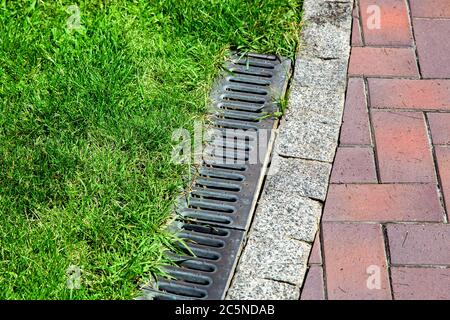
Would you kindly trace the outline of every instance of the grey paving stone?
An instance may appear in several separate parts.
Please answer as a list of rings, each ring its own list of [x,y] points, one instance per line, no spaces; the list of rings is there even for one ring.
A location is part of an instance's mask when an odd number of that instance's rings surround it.
[[[327,163],[301,159],[291,158],[284,158],[276,154],[273,157],[266,182],[265,192],[269,197],[271,193],[278,194],[279,191],[284,192],[297,193],[297,195],[321,200],[325,200],[331,168],[331,164]],[[272,198],[275,203],[278,198]]]
[[[230,288],[227,295],[226,300],[299,300],[300,290],[297,286],[275,281],[272,280],[249,277],[245,274],[237,274],[234,283]]]
[[[340,129],[339,125],[318,120],[313,116],[307,116],[300,120],[282,121],[277,138],[275,142],[275,151],[279,154],[286,157],[293,157],[321,161],[332,163],[336,149]]]
[[[284,237],[313,243],[319,224],[320,217],[322,213],[322,205],[320,202],[301,196],[296,192],[279,190],[272,190],[268,188],[262,197],[261,201],[259,202],[257,211],[253,223],[253,231],[264,235],[268,238],[278,239]]]
[[[350,48],[350,44],[348,38],[348,31],[341,27],[330,23],[325,24],[309,23],[302,29],[300,44],[302,49],[301,54],[304,56],[311,56],[324,59],[340,58],[346,55]]]
[[[343,108],[345,100],[345,93],[342,91],[337,93],[334,88],[325,88],[319,89],[307,87],[302,87],[297,84],[293,84],[289,98],[289,107],[284,118],[288,120],[300,120],[306,117],[313,117],[319,121],[331,122],[339,125],[342,121]]]
[[[316,89],[329,88],[335,88],[335,92],[345,92],[347,77],[347,62],[348,56],[344,59],[338,59],[326,60],[318,58],[302,56],[297,60],[294,73],[294,81],[303,87],[308,87]]]
[[[315,23],[319,25],[328,24],[332,24],[344,29],[350,34],[352,18],[351,14],[353,7],[353,0],[305,0],[303,7],[304,14],[303,15],[303,21],[306,23]]]
[[[269,237],[264,233],[256,230],[252,230],[249,237],[240,260],[237,272],[246,274],[250,277],[254,277],[279,281],[287,282],[294,285],[300,285],[302,281],[301,275],[304,274],[311,246],[310,244],[286,237],[279,236],[278,238]]]

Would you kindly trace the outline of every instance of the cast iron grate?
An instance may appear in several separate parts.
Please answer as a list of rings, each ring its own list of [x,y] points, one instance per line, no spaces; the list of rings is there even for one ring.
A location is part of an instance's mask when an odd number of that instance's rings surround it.
[[[211,139],[206,143],[203,163],[199,169],[191,190],[179,205],[177,222],[172,226],[189,248],[179,247],[181,253],[170,255],[175,265],[164,267],[168,277],[159,277],[150,285],[143,287],[143,295],[139,299],[223,299],[233,273],[245,234],[249,226],[261,183],[263,170],[270,155],[269,151],[273,130],[277,120],[273,115],[278,109],[279,101],[284,97],[291,72],[291,60],[271,55],[233,53],[225,64],[224,71],[217,81],[211,94],[212,105],[211,114],[212,132]]]

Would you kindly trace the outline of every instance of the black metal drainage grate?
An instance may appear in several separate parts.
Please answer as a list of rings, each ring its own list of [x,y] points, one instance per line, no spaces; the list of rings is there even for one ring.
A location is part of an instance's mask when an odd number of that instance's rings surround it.
[[[231,279],[244,237],[250,223],[262,179],[262,172],[268,158],[272,134],[276,119],[272,114],[278,110],[279,100],[284,97],[292,65],[290,60],[271,55],[249,54],[239,55],[235,52],[225,64],[225,70],[218,80],[211,94],[213,108],[211,113],[212,127],[215,134],[205,147],[205,158],[187,198],[180,203],[176,225],[177,233],[188,244],[189,250],[181,248],[185,255],[172,254],[171,258],[176,266],[167,266],[164,270],[171,276],[167,278],[158,277],[152,286],[143,287],[144,295],[139,299],[223,299]]]

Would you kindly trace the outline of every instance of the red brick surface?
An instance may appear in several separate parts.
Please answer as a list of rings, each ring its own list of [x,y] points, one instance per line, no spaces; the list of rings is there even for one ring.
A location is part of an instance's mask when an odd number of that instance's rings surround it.
[[[411,46],[413,42],[409,16],[405,0],[359,0],[363,30],[363,34],[365,41],[365,45],[370,46]],[[377,13],[377,6],[379,9],[379,25],[373,23]]]
[[[369,79],[368,81],[371,103],[371,108],[396,108],[400,109],[437,110],[450,110],[450,80],[418,80],[396,79]]]
[[[365,87],[363,79],[357,78],[350,78],[348,82],[347,96],[343,118],[343,123],[340,136],[340,143],[348,145],[369,145],[371,141],[369,122],[366,100]]]
[[[374,160],[374,156],[371,147],[339,147],[337,150],[331,176],[331,183],[376,183],[377,179]]]
[[[379,185],[367,184],[346,184],[338,185],[332,184],[329,188],[328,195],[325,204],[323,220],[328,221],[433,221],[438,222],[443,220],[443,212],[439,200],[435,184],[383,184]]]
[[[380,225],[364,224],[327,223],[323,224],[324,253],[326,264],[326,282],[328,297],[330,299],[390,299],[391,295],[387,267],[382,231]],[[380,285],[379,289],[374,289],[371,285],[367,285],[373,265],[378,268],[379,272]]]
[[[450,265],[450,224],[396,224],[391,224],[387,226],[387,234],[389,241],[390,254],[391,258],[391,263],[405,265],[409,264],[416,265],[422,264],[431,265]]]
[[[311,251],[309,259],[309,264],[322,264],[321,248],[320,239],[320,232],[318,232],[314,241]]]
[[[352,49],[349,68],[349,76],[383,76],[387,77],[394,76],[413,77],[418,78],[419,74],[416,62],[415,51],[411,48],[383,48],[361,47],[354,47]]]
[[[354,15],[348,86],[340,138],[332,172],[322,220],[321,242],[315,241],[309,263],[312,267],[307,275],[301,298],[322,299],[324,295],[329,299],[450,299],[450,43],[450,0],[356,0]],[[378,5],[381,11],[380,29],[369,29],[376,9],[373,5]],[[377,272],[379,270],[380,289],[375,289]],[[411,23],[410,14],[415,17]]]
[[[437,161],[439,174],[441,182],[441,186],[442,190],[445,200],[447,213],[447,217],[450,218],[450,146],[448,147],[436,147],[435,150]]]
[[[314,265],[309,268],[305,282],[302,291],[300,300],[325,300],[324,290],[323,277],[323,273],[322,266]]]
[[[450,144],[450,113],[428,113],[428,119],[432,136],[433,144],[437,145],[438,144]]]
[[[361,31],[359,23],[359,12],[355,6],[355,8],[353,11],[352,33],[352,35],[351,42],[352,46],[362,46],[363,44],[362,40]]]
[[[424,117],[421,113],[405,112],[392,112],[376,111],[372,113],[372,118],[375,135],[381,182],[435,182],[435,177],[434,166]]]
[[[450,31],[450,20],[440,20],[414,19],[414,28],[420,66],[421,66],[422,74],[424,78],[450,78],[450,43],[449,39]],[[447,7],[450,7],[450,2],[447,2]]]
[[[450,4],[448,0],[410,0],[412,16],[416,17],[433,18],[450,18]]]
[[[399,300],[450,300],[450,269],[430,268],[393,267],[391,270],[393,293],[394,299]]]

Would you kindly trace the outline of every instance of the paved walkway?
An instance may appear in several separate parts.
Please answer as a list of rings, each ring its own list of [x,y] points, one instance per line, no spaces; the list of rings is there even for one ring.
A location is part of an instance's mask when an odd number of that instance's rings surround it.
[[[300,299],[450,299],[450,120],[450,0],[358,0],[354,13],[351,53],[347,94],[339,145],[333,167],[322,219],[320,234],[316,239],[309,261],[309,268]],[[380,13],[379,29],[376,24],[378,8]]]

